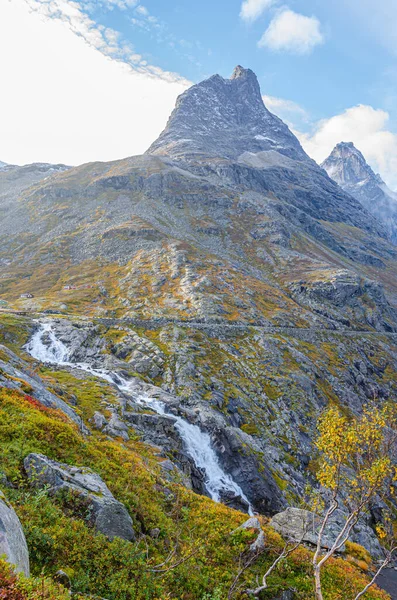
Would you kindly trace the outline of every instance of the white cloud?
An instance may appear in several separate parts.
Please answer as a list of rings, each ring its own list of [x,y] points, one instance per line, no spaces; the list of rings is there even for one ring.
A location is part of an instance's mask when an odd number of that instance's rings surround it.
[[[324,39],[319,21],[315,16],[309,17],[296,13],[289,9],[284,9],[272,19],[269,26],[258,43],[258,47],[267,47],[275,51],[284,51],[301,54],[306,54],[311,52],[315,46],[323,43]]]
[[[47,19],[58,19],[68,25],[72,32],[80,36],[89,44],[104,54],[128,63],[131,62],[134,69],[149,74],[153,74],[157,77],[162,77],[167,80],[186,83],[185,79],[174,73],[167,72],[147,64],[143,59],[137,65],[136,54],[130,43],[120,41],[120,34],[112,29],[96,24],[82,9],[82,5],[72,0],[16,0],[21,5],[25,3],[33,11]],[[105,0],[106,3],[128,5],[132,5],[132,0]],[[142,7],[145,12],[141,14],[148,15],[146,8]],[[135,60],[130,61],[130,56],[134,56]]]
[[[376,172],[379,172],[389,186],[396,190],[397,186],[397,135],[390,131],[387,127],[389,119],[389,115],[386,111],[366,105],[359,105],[347,109],[342,113],[318,122],[311,134],[303,134],[295,131],[307,153],[319,163],[323,161],[330,153],[335,145],[341,141],[352,142],[363,154],[368,162]]]
[[[149,13],[146,7],[142,5],[139,5],[138,7],[137,5],[136,12],[139,14],[143,16],[149,16]]]
[[[3,58],[0,64],[2,132],[0,138],[0,155],[4,161],[17,164],[39,161],[75,164],[93,160],[111,160],[143,152],[156,137],[164,126],[177,97],[190,83],[175,74],[165,72],[155,66],[149,65],[130,47],[121,43],[117,32],[98,26],[83,13],[78,3],[65,0],[38,1],[34,0],[0,1],[0,54]]]
[[[263,95],[263,100],[267,108],[272,112],[281,118],[286,121],[294,120],[297,116],[305,121],[309,120],[308,119],[308,115],[305,109],[298,104],[293,101],[285,99],[267,95]]]
[[[266,9],[273,5],[277,0],[244,0],[241,6],[240,16],[243,20],[248,21],[253,21],[260,17]]]
[[[109,10],[113,10],[116,7],[122,10],[126,10],[135,6],[136,6],[139,0],[83,0],[82,5],[86,8],[92,11],[99,5]]]

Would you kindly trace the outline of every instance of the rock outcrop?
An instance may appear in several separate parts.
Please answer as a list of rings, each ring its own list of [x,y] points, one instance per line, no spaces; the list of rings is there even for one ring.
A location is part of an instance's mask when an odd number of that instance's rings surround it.
[[[249,550],[254,553],[258,553],[262,552],[265,548],[265,536],[258,518],[254,517],[251,517],[246,521],[239,527],[235,531],[242,529],[253,529],[259,532],[254,542],[250,545]]]
[[[0,556],[5,555],[7,561],[13,565],[18,573],[19,571],[28,577],[30,573],[29,560],[29,555],[26,541],[22,526],[13,508],[7,502],[4,495],[0,491]]]
[[[30,454],[25,458],[24,463],[25,470],[33,486],[40,487],[48,486],[48,490],[50,494],[68,493],[86,501],[89,512],[89,522],[101,533],[111,539],[118,537],[131,541],[135,539],[132,519],[124,505],[116,500],[105,483],[98,474],[85,467],[75,467],[56,462],[43,455],[37,454]]]
[[[284,511],[277,514],[270,520],[270,525],[285,538],[294,541],[301,541],[316,546],[318,533],[321,525],[321,518],[309,511],[293,507],[289,507]],[[350,540],[363,546],[376,559],[383,557],[382,549],[374,531],[361,519],[353,529],[350,536]],[[341,531],[345,522],[345,515],[339,508],[330,518],[323,535],[321,543],[323,548],[330,549]],[[339,551],[344,552],[346,547],[343,545]]]

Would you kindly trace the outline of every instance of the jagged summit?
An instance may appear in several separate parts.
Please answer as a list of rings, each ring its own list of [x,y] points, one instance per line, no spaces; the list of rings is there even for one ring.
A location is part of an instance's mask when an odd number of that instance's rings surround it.
[[[366,161],[363,155],[355,146],[352,142],[340,142],[334,148],[330,155],[321,165],[332,179],[342,186],[350,184],[354,185],[367,180],[371,179],[375,181],[379,184],[385,184],[380,176],[375,173]]]
[[[254,77],[256,80],[256,76],[255,74],[251,69],[247,69],[241,66],[242,65],[237,65],[234,70],[230,79],[232,80],[235,79],[242,77],[249,77],[247,76]]]
[[[339,142],[329,156],[321,165],[330,177],[347,192],[360,201],[364,207],[384,224],[393,243],[397,243],[397,194],[389,189],[378,173],[377,175],[366,161],[363,155],[352,142]]]
[[[234,70],[230,80],[216,75],[193,86],[178,97],[175,109],[172,113],[165,129],[159,137],[151,146],[147,152],[151,154],[166,155],[179,160],[199,160],[203,158],[214,158],[237,159],[245,152],[257,153],[262,151],[273,150],[291,158],[301,160],[309,160],[297,139],[280,119],[268,111],[264,105],[258,80],[254,72],[239,65]]]

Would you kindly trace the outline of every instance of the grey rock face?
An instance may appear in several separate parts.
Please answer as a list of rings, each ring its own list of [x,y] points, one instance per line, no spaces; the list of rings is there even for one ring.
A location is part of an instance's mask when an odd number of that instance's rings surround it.
[[[288,507],[285,511],[277,514],[270,520],[270,525],[285,538],[295,541],[300,541],[314,545],[317,545],[317,536],[321,523],[321,519],[313,513],[306,510],[292,507]],[[358,543],[368,550],[374,558],[378,558],[382,556],[382,550],[378,540],[373,530],[362,520],[357,523],[350,536],[351,541]],[[325,529],[322,539],[322,547],[327,549],[331,548],[341,530],[342,530],[345,520],[344,514],[341,510],[337,510],[331,517]],[[345,546],[341,546],[340,552],[345,551]]]
[[[181,469],[170,460],[166,459],[160,463],[160,466],[163,477],[169,482],[180,483],[191,490],[192,486],[190,479],[185,475]]]
[[[232,427],[227,427],[225,423],[220,426],[219,420],[217,426],[210,421],[206,424],[210,428],[212,440],[225,469],[242,488],[258,512],[265,514],[272,514],[283,509],[287,504],[283,494],[277,485],[269,468],[264,465],[260,465],[258,458],[245,443],[240,430]],[[239,510],[243,508],[238,505]]]
[[[297,300],[301,303],[334,320],[336,324],[339,320],[339,325],[349,325],[349,315],[361,315],[361,320],[366,322],[369,326],[381,331],[391,331],[395,329],[394,324],[397,320],[396,310],[389,305],[384,293],[384,289],[378,282],[364,278],[346,269],[339,269],[329,273],[328,279],[323,281],[308,281],[302,280],[291,285],[290,288]],[[369,314],[365,309],[366,303],[371,303],[372,309]],[[338,315],[338,307],[343,307],[343,315]]]
[[[29,556],[26,541],[21,524],[14,510],[6,501],[4,496],[0,491],[0,556],[5,555],[8,562],[15,566],[16,571],[23,573],[28,577],[30,573],[29,562]]]
[[[6,164],[0,162],[0,210],[8,210],[19,195],[26,189],[32,185],[69,169],[70,167],[60,164],[35,163],[21,166]]]
[[[343,189],[361,202],[364,207],[384,224],[393,243],[397,244],[397,194],[389,189],[378,173],[377,175],[367,163],[362,153],[351,143],[338,143],[329,156],[321,165],[332,179]]]
[[[103,431],[111,436],[116,437],[120,437],[127,441],[129,438],[128,431],[128,427],[120,418],[117,412],[113,412],[110,419],[108,423],[103,430]]]
[[[280,119],[268,111],[264,106],[257,77],[251,70],[237,66],[230,79],[225,79],[217,74],[189,89],[178,98],[176,107],[171,115],[165,130],[149,149],[147,153],[170,156],[174,159],[182,158],[219,157],[235,159],[245,152],[257,153],[266,150],[275,150],[281,154],[300,160],[310,160],[288,128]]]
[[[38,487],[49,486],[49,493],[56,494],[62,491],[71,492],[86,500],[91,514],[90,519],[97,530],[111,539],[119,537],[131,542],[135,537],[132,520],[124,505],[116,500],[101,477],[86,467],[74,467],[54,461],[43,455],[37,454],[29,454],[24,461],[24,466],[27,474],[33,485]]]

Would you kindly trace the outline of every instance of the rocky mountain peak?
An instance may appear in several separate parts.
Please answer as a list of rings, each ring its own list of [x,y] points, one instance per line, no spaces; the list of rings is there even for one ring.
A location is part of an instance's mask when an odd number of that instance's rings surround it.
[[[375,173],[366,161],[362,153],[356,148],[352,142],[342,142],[337,144],[329,156],[321,165],[330,177],[347,192],[354,197],[374,216],[384,225],[393,243],[397,244],[397,194],[389,189],[379,174]]]
[[[260,91],[260,87],[257,76],[251,69],[247,69],[237,64],[230,78],[224,81],[234,82],[234,86],[235,84],[241,85],[246,84],[250,86],[250,90],[252,94],[251,101],[256,101],[260,98],[262,100]],[[233,85],[231,82],[230,85]]]
[[[256,76],[254,72],[250,69],[246,69],[240,65],[237,65],[234,70],[230,79],[232,80],[235,79],[245,77],[254,77],[256,80]]]
[[[347,185],[354,185],[367,180],[372,180],[379,184],[384,184],[379,175],[376,175],[365,159],[363,155],[355,146],[352,142],[340,142],[334,148],[330,155],[321,165],[332,179],[342,186]]]
[[[149,154],[166,155],[174,159],[187,161],[214,158],[219,158],[236,160],[245,152],[257,153],[263,151],[273,150],[292,158],[300,160],[309,160],[297,139],[280,119],[268,111],[264,105],[258,80],[254,72],[239,65],[234,70],[230,79],[215,75],[193,86],[178,97],[175,107],[164,131],[148,150]]]

